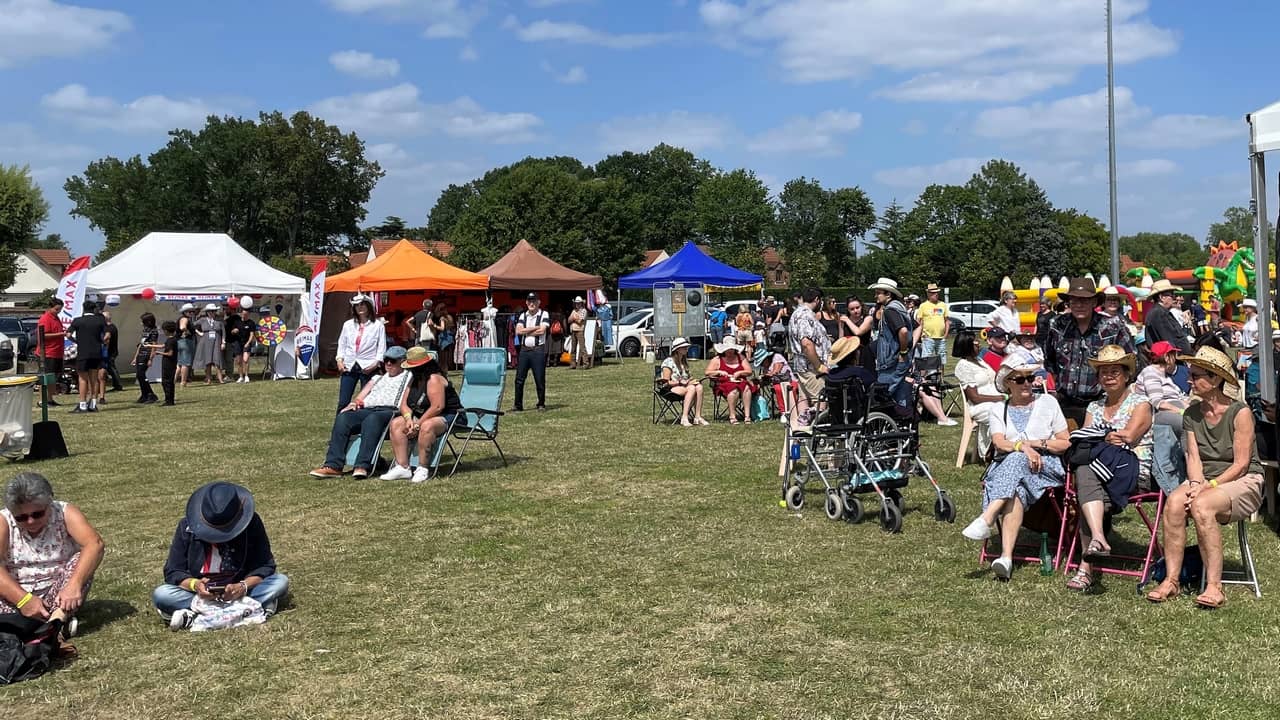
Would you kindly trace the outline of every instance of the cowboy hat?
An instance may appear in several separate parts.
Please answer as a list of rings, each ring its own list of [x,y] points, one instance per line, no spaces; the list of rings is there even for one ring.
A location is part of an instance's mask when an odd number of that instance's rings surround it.
[[[204,306],[203,310],[206,312],[212,311],[216,312],[219,308],[215,303],[209,303]]]
[[[902,293],[896,281],[885,277],[881,277],[873,284],[868,287],[869,290],[879,290],[884,291],[900,299],[902,298]]]
[[[1255,299],[1251,298],[1247,298],[1242,301],[1241,306],[1243,308],[1250,308],[1257,309],[1257,303]]]
[[[848,356],[857,350],[860,346],[860,339],[855,336],[849,336],[838,339],[830,348],[829,363],[834,365],[839,363]]]
[[[1154,298],[1164,293],[1171,292],[1176,292],[1177,288],[1168,280],[1163,278],[1154,282],[1149,290],[1148,297]]]
[[[941,289],[936,283],[932,282],[927,285],[925,292],[927,293],[940,292]]]
[[[416,346],[409,349],[405,352],[401,367],[405,369],[411,369],[436,360],[435,353],[419,346]]]
[[[1086,277],[1079,277],[1069,279],[1069,286],[1067,292],[1060,294],[1064,297],[1093,299],[1098,295],[1098,290],[1093,279]]]
[[[720,343],[715,343],[714,348],[716,353],[721,354],[729,350],[733,350],[739,352],[743,351],[743,347],[737,343],[736,338],[732,336],[728,336]]]
[[[200,540],[211,543],[225,543],[242,534],[251,522],[254,515],[254,500],[247,488],[228,482],[212,482],[197,489],[189,498],[186,510],[186,519],[193,535]]]
[[[1043,368],[1041,365],[1027,362],[1021,359],[1013,359],[1002,364],[996,379],[995,384],[997,390],[1002,393],[1009,393],[1005,382],[1009,377],[1015,374],[1022,375],[1032,375]]]
[[[585,299],[581,296],[576,296],[573,300],[574,303],[585,303]]]
[[[180,313],[184,313],[190,311],[195,311],[195,305],[189,302],[183,304],[180,309]]]
[[[676,337],[672,342],[669,353],[674,354],[677,350],[690,347],[691,343],[684,337]]]
[[[1119,365],[1124,367],[1131,375],[1134,371],[1136,366],[1136,358],[1134,353],[1127,352],[1119,345],[1106,345],[1099,350],[1096,358],[1089,358],[1087,361],[1090,366],[1096,369],[1105,366]]]
[[[369,296],[362,293],[358,293],[349,300],[351,305],[356,305],[363,302],[367,302],[372,304],[372,298]]]
[[[1222,352],[1212,347],[1204,346],[1197,349],[1195,355],[1180,355],[1178,359],[1192,365],[1213,373],[1222,379],[1228,384],[1234,387],[1238,386],[1238,381],[1232,361]]]

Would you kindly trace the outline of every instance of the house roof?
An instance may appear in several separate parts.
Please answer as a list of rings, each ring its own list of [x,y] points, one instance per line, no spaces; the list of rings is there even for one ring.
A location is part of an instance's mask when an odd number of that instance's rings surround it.
[[[453,250],[453,245],[447,241],[435,240],[428,241],[404,239],[420,251],[441,259],[446,258]],[[383,254],[399,243],[402,239],[388,238],[372,240],[371,245],[375,257]],[[368,262],[368,248],[352,251],[348,259],[350,268],[356,268]]]
[[[31,252],[43,262],[53,268],[60,270],[71,262],[71,255],[69,251],[64,249],[32,249]]]
[[[783,264],[783,260],[777,251],[771,247],[765,247],[762,252],[762,258],[766,266],[770,268]]]

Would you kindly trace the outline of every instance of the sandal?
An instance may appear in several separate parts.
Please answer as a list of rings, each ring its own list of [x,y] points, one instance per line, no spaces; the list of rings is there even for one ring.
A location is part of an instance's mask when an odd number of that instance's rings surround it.
[[[1093,588],[1096,582],[1096,578],[1094,574],[1083,570],[1078,570],[1076,574],[1066,584],[1067,589],[1075,591],[1086,592]]]
[[[1167,578],[1156,587],[1156,589],[1146,594],[1146,599],[1151,602],[1156,603],[1161,603],[1175,598],[1182,593],[1178,584]]]
[[[1111,548],[1104,545],[1102,542],[1095,538],[1089,544],[1083,555],[1083,560],[1090,563],[1095,562],[1100,559],[1107,559],[1111,554]]]
[[[736,417],[730,417],[729,422],[732,425],[737,425],[739,422]]]
[[[1227,603],[1227,599],[1220,585],[1215,588],[1218,596],[1216,599],[1209,596],[1209,588],[1206,588],[1206,592],[1202,593],[1194,599],[1195,604],[1200,607],[1206,609],[1218,609],[1224,607]]]

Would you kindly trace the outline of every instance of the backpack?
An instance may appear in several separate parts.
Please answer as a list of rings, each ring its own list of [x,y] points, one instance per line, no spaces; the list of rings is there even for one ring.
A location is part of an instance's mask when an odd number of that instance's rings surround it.
[[[44,623],[29,619],[18,613],[0,614],[0,686],[38,678],[50,669],[59,647],[58,635],[62,624],[61,620]]]

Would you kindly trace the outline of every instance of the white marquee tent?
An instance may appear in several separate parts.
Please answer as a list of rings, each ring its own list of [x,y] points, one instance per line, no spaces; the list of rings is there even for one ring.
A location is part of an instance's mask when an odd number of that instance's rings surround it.
[[[89,290],[101,293],[138,294],[149,288],[162,295],[201,295],[206,294],[305,295],[305,280],[271,267],[256,258],[227,235],[220,233],[184,233],[152,232],[111,259],[90,269],[88,279]]]
[[[1255,258],[1260,267],[1266,268],[1274,253],[1280,253],[1280,248],[1268,248],[1268,228],[1270,224],[1267,212],[1268,193],[1266,179],[1265,156],[1267,152],[1280,151],[1280,101],[1245,116],[1250,128],[1250,154],[1253,208],[1255,213],[1255,239],[1254,246]],[[1268,347],[1273,309],[1271,298],[1270,279],[1267,272],[1257,272],[1254,292],[1259,311],[1259,327],[1262,331],[1259,347]],[[1274,401],[1276,397],[1275,370],[1272,366],[1273,357],[1271,352],[1258,353],[1260,368],[1260,391],[1265,400]]]

